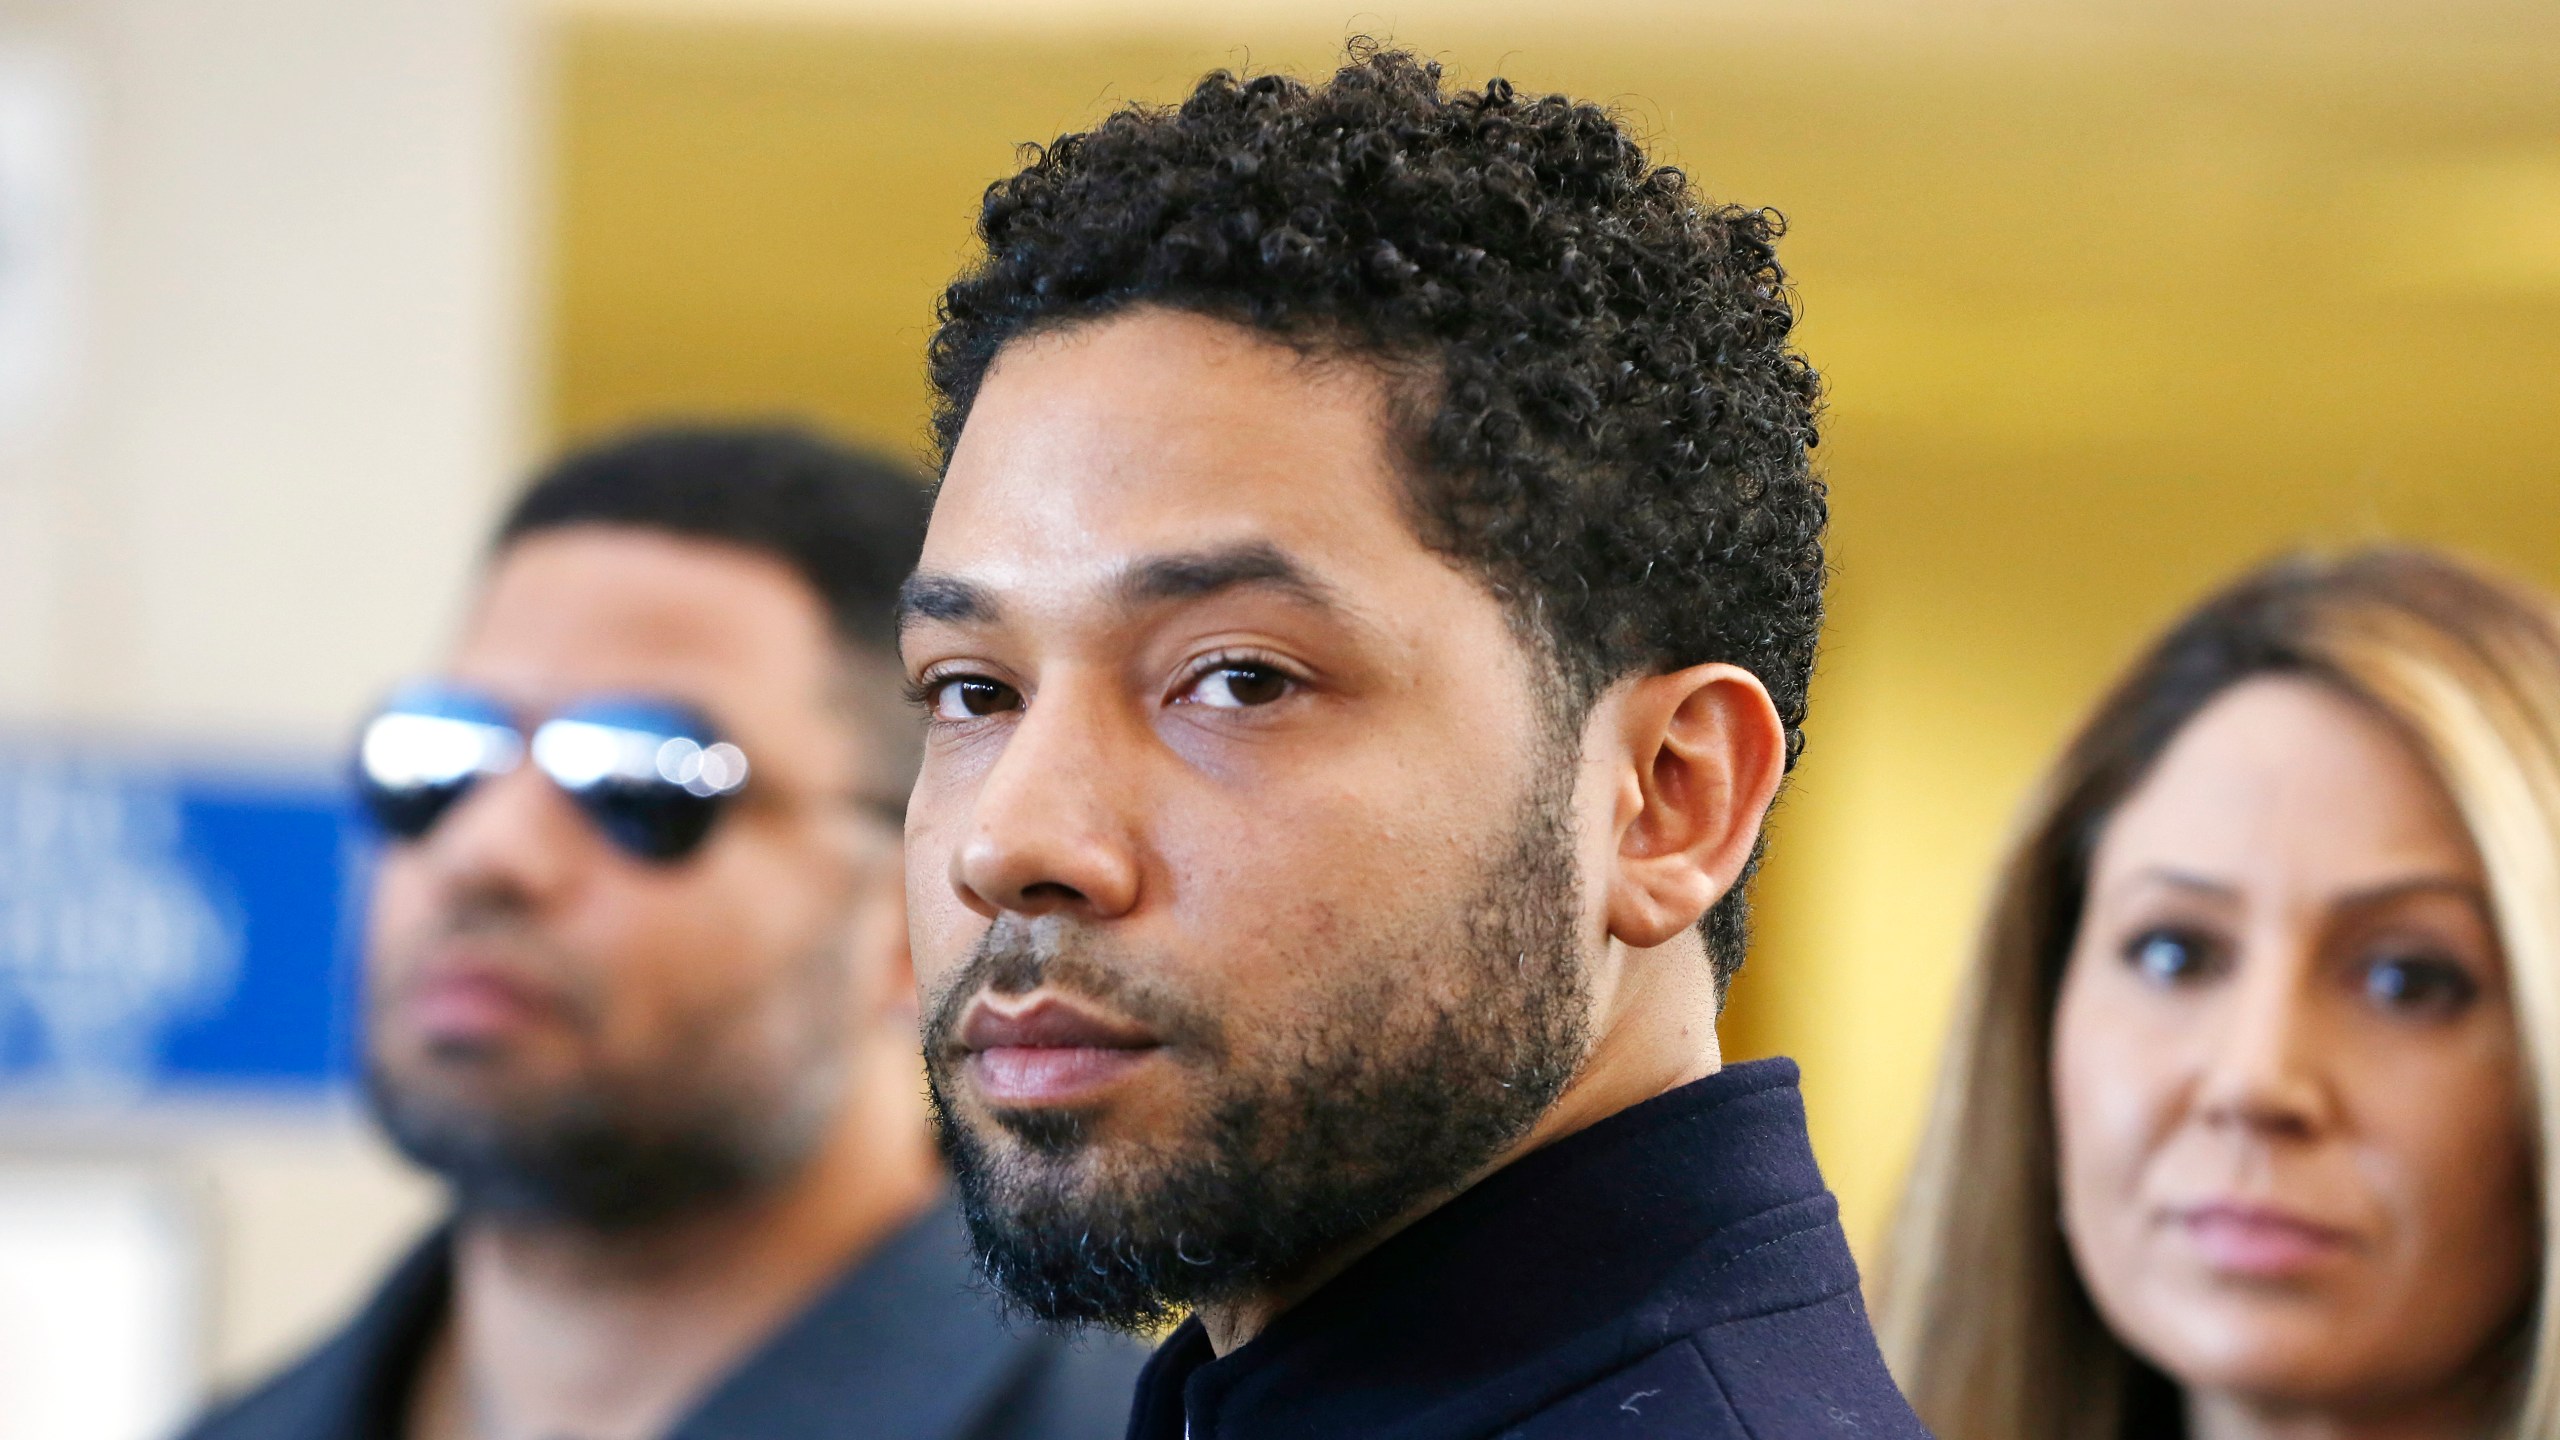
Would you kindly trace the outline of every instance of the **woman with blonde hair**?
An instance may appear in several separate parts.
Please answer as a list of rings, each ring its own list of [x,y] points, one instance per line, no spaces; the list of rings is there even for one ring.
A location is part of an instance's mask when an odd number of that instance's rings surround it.
[[[2390,549],[2265,567],[2210,598],[2165,635],[2103,701],[2032,800],[2000,876],[1879,1288],[1884,1348],[1921,1415],[1946,1440],[2560,1437],[2560,1336],[2541,1300],[2554,1291],[2560,1132],[2560,614],[2545,598],[2425,551]]]

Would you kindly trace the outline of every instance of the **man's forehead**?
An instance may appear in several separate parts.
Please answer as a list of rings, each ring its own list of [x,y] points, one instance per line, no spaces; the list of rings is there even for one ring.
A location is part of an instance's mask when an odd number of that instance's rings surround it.
[[[923,576],[958,579],[987,592],[1125,593],[1186,564],[1259,568],[1257,579],[1305,578],[1429,558],[1410,527],[1380,381],[1307,359],[1238,325],[1163,312],[1142,312],[1010,348],[976,401],[939,496],[920,567]]]
[[[609,690],[661,694],[700,701],[800,686],[822,676],[834,649],[823,606],[788,566],[743,548],[618,527],[578,527],[520,539],[493,562],[452,654],[450,669],[532,703]]]

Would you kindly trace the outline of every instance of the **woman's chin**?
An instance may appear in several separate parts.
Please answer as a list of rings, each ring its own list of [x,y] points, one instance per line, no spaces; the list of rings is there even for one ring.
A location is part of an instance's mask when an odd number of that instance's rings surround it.
[[[2342,1314],[2357,1307],[2327,1304],[2299,1294],[2237,1293],[2225,1291],[2149,1306],[2139,1325],[2118,1327],[2137,1352],[2188,1392],[2211,1392],[2277,1408],[2328,1409],[2359,1404],[2390,1385],[2386,1375],[2392,1350],[2387,1338],[2362,1335]]]

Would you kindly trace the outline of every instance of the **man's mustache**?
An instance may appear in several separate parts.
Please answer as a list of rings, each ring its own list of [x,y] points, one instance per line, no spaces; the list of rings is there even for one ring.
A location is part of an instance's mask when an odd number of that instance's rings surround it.
[[[1163,1045],[1223,1056],[1225,1034],[1213,1011],[1138,975],[1128,963],[1115,957],[1114,948],[1091,930],[1048,922],[1024,922],[1008,918],[995,921],[976,941],[963,965],[934,995],[924,1033],[928,1056],[951,1054],[968,1007],[981,994],[1022,995],[1047,986],[1109,1010],[1148,1029]]]
[[[400,963],[372,1002],[377,1006],[426,982],[436,953],[448,946],[468,946],[486,960],[486,968],[510,981],[538,991],[574,1022],[589,1025],[600,1023],[606,1006],[596,971],[548,936],[517,905],[464,901],[439,914],[431,931],[403,945]]]

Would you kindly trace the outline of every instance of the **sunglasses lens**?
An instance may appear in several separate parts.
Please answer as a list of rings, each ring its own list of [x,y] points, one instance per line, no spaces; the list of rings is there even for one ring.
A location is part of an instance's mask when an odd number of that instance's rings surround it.
[[[531,747],[535,763],[580,804],[608,838],[636,857],[664,863],[684,858],[703,842],[725,801],[746,784],[747,761],[736,746],[715,740],[707,720],[676,707],[639,704],[598,704],[553,719],[536,730]]]
[[[478,715],[451,712],[460,706],[429,709],[420,701],[417,706],[397,705],[369,721],[360,738],[354,769],[358,795],[381,830],[404,841],[421,838],[479,777],[509,770],[521,757],[521,744],[511,727]]]
[[[577,796],[598,827],[627,852],[644,859],[670,863],[691,853],[707,837],[720,805],[716,800],[693,796],[673,787],[661,785],[630,785],[607,782]]]

